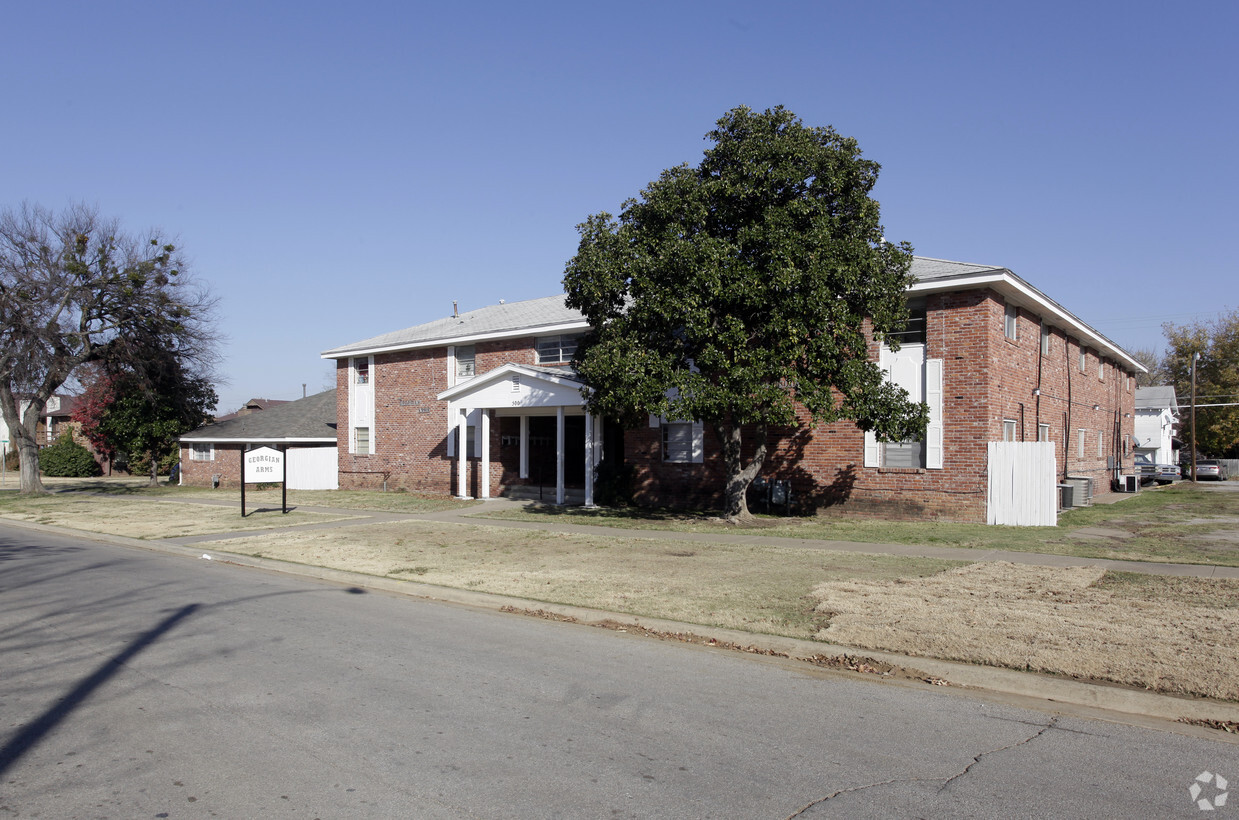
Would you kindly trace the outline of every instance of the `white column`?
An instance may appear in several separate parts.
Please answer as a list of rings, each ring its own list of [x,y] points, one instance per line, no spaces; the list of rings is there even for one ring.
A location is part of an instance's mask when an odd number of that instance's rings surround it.
[[[594,500],[594,417],[586,412],[585,419],[585,496],[584,503],[587,508],[595,507]]]
[[[480,474],[479,478],[480,490],[480,497],[485,499],[490,497],[489,487],[490,469],[489,442],[490,420],[490,410],[484,409],[480,410],[479,444],[481,451]]]
[[[519,444],[519,477],[523,479],[529,478],[529,430],[530,416],[522,415],[519,420],[520,421]]]
[[[461,408],[457,422],[457,438],[456,445],[458,461],[458,490],[457,497],[462,499],[469,498],[467,487],[468,461],[467,428],[468,408]]]
[[[557,411],[556,444],[556,504],[561,505],[565,504],[565,454],[564,450],[565,434],[565,415],[563,406],[558,406]]]

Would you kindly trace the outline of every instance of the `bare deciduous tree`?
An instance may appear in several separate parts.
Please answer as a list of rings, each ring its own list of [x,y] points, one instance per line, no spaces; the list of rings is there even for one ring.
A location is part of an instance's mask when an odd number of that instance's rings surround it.
[[[86,362],[99,362],[109,369],[123,369],[154,349],[168,352],[196,373],[210,374],[217,359],[213,297],[186,273],[184,260],[177,248],[155,229],[142,234],[125,233],[117,220],[101,218],[96,208],[78,204],[59,212],[28,204],[0,213],[0,408],[21,458],[20,485],[22,493],[43,492],[38,467],[37,424],[51,396]]]

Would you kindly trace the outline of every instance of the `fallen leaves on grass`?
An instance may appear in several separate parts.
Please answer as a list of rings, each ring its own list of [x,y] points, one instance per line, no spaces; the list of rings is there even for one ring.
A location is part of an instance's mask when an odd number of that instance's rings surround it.
[[[805,657],[800,657],[768,648],[722,640],[689,632],[656,630],[637,624],[623,623],[608,618],[587,625],[661,640],[668,640],[758,655],[804,661],[820,667],[919,681],[941,686],[950,685],[948,681],[924,673],[918,670],[894,665],[873,658],[846,654],[830,656],[818,654]],[[506,604],[499,611],[562,622],[581,623],[578,618],[542,609],[522,609]]]

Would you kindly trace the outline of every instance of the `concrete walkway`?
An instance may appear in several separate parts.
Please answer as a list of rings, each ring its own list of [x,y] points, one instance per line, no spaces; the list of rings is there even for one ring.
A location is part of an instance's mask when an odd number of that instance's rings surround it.
[[[297,506],[300,511],[352,516],[348,519],[289,527],[163,539],[164,543],[181,545],[202,544],[287,532],[342,528],[382,522],[417,520],[588,535],[702,543],[715,543],[785,547],[831,551],[978,562],[1003,561],[1018,564],[1059,567],[1095,566],[1109,570],[1168,576],[1231,579],[1239,579],[1239,567],[1234,567],[1091,558],[1019,551],[988,550],[922,545],[873,543],[780,537],[751,532],[697,533],[647,529],[630,529],[547,520],[525,521],[485,518],[489,513],[526,508],[530,502],[498,498],[465,509],[423,513],[403,513],[314,506]],[[222,499],[177,498],[178,502],[239,508],[239,502]],[[272,509],[248,504],[247,509]]]

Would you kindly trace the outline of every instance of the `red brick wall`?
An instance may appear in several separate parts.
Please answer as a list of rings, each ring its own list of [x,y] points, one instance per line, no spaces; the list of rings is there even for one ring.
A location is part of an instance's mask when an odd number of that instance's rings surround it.
[[[374,454],[362,455],[349,453],[351,430],[348,420],[348,359],[337,360],[337,429],[341,489],[380,488],[386,480],[388,489],[403,489],[414,492],[456,494],[458,459],[448,457],[447,403],[435,397],[449,387],[447,346],[375,355],[371,376],[375,399]],[[475,347],[475,369],[479,375],[508,363],[536,364],[535,337],[479,342]],[[491,418],[491,444],[490,495],[499,495],[505,471],[499,445],[499,419]],[[475,497],[480,495],[480,458],[471,456],[468,460],[467,491]]]
[[[213,475],[221,475],[220,487],[239,489],[241,473],[241,454],[244,444],[216,444],[214,446],[214,459],[210,461],[194,461],[191,457],[191,447],[183,444],[180,449],[181,469],[181,484],[193,486],[211,487]]]
[[[763,477],[789,480],[802,509],[831,509],[887,517],[985,521],[988,441],[1002,441],[1004,419],[1017,421],[1017,440],[1037,441],[1037,422],[1049,422],[1056,446],[1058,473],[1093,477],[1095,494],[1111,491],[1105,456],[1097,457],[1097,432],[1104,429],[1107,454],[1111,452],[1114,419],[1120,420],[1119,444],[1133,432],[1134,381],[1111,360],[1106,360],[1103,379],[1098,379],[1096,350],[1089,355],[1086,374],[1078,372],[1078,341],[1067,342],[1061,331],[1057,331],[1048,356],[1040,356],[1040,318],[1023,310],[1018,315],[1016,340],[1005,338],[1005,301],[992,291],[968,291],[927,297],[927,357],[944,361],[944,465],[942,469],[863,468],[863,433],[850,422],[811,427],[802,411],[800,428],[772,431]],[[627,459],[637,466],[637,501],[648,505],[721,506],[722,467],[717,443],[707,429],[705,465],[663,464],[658,429],[631,430],[626,441]],[[1071,407],[1069,450],[1064,454],[1062,413]],[[1086,429],[1086,458],[1076,458],[1076,429]],[[1134,468],[1130,450],[1122,462],[1126,473]]]

